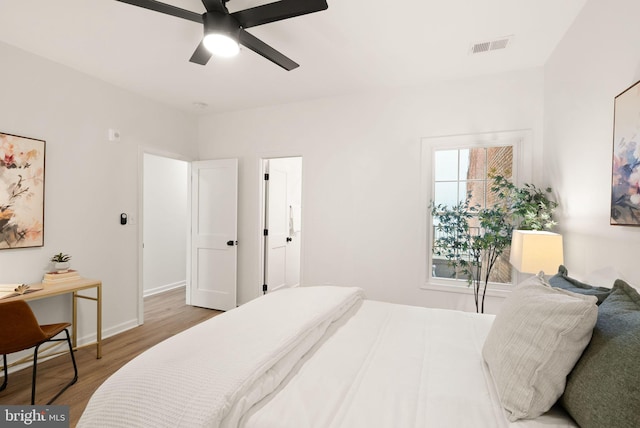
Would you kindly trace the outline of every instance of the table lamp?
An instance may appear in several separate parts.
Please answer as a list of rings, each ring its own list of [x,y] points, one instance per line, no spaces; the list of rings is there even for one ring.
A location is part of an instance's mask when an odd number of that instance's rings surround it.
[[[563,264],[563,248],[562,235],[555,233],[544,231],[514,230],[512,236],[510,258],[510,262],[514,268],[523,273],[529,273],[536,274],[540,272],[550,272],[555,273],[560,265]]]

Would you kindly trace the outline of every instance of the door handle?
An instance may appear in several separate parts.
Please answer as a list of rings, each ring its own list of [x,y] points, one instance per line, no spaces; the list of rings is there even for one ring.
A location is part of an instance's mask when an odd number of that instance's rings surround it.
[[[226,245],[228,246],[232,246],[237,245],[238,242],[236,241],[231,240],[227,241]]]

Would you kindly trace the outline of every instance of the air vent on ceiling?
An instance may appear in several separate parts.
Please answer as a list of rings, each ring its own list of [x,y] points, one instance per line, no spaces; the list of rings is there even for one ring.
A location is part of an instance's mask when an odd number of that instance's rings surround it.
[[[497,50],[504,49],[508,46],[512,39],[512,36],[506,36],[508,37],[503,37],[492,40],[473,43],[471,46],[470,53],[475,54]]]

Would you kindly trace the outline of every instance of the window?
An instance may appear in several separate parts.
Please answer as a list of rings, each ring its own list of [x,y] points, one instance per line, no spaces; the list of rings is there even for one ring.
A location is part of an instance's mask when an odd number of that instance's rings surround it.
[[[519,147],[523,137],[522,133],[501,133],[498,138],[494,135],[489,138],[483,135],[472,135],[461,137],[432,138],[423,140],[423,146],[425,169],[432,173],[426,179],[427,193],[429,197],[427,204],[454,206],[469,197],[469,206],[490,207],[497,202],[497,198],[491,191],[492,184],[491,175],[500,175],[515,181]],[[467,279],[462,272],[451,267],[445,257],[434,254],[434,243],[438,241],[437,219],[433,217],[429,208],[427,216],[427,283],[434,285],[467,285]],[[490,282],[496,284],[512,284],[512,269],[508,261],[508,250],[501,256],[492,269]],[[471,234],[480,231],[479,220],[473,216],[469,222]]]

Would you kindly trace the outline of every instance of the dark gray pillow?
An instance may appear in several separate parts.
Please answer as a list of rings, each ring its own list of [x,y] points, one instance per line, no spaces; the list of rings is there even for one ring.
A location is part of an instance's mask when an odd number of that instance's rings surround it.
[[[582,428],[623,427],[640,427],[640,293],[622,280],[616,280],[611,293],[598,308],[598,317],[591,341],[567,378],[567,384],[560,402],[567,411]]]
[[[607,297],[611,291],[611,288],[594,286],[586,284],[568,276],[568,272],[565,266],[559,265],[558,273],[549,279],[549,284],[554,287],[581,294],[597,296],[597,305],[600,305]]]

